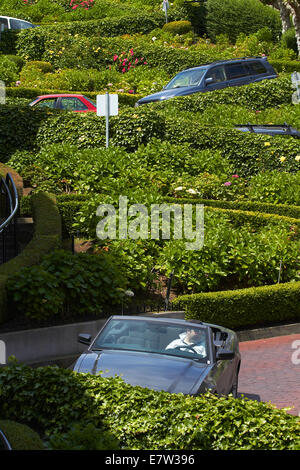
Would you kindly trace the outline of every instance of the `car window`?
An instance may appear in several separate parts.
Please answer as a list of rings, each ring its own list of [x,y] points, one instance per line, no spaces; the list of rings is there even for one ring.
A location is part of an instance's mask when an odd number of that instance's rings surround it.
[[[102,331],[93,344],[91,349],[110,349],[125,350],[156,353],[175,356],[191,358],[204,361],[209,364],[210,360],[208,350],[208,336],[206,327],[192,327],[193,331],[187,331],[189,327],[176,324],[168,323],[158,324],[150,321],[130,320],[118,320],[112,319]],[[187,334],[189,335],[187,340]]]
[[[239,63],[233,63],[235,64],[230,64],[226,65],[226,75],[228,80],[230,80],[242,77],[249,75],[249,72],[245,66],[245,64]]]
[[[165,89],[171,89],[180,87],[195,86],[199,85],[200,82],[203,76],[207,69],[206,67],[198,67],[200,68],[190,70],[186,70],[178,74],[166,85]]]
[[[34,26],[30,23],[25,21],[14,19],[10,19],[10,25],[11,29],[16,30],[23,29],[27,29],[32,27]]]
[[[88,108],[83,102],[76,97],[62,97],[60,101],[60,108],[66,110],[76,111],[87,110]]]
[[[0,18],[0,32],[8,29],[8,19],[4,18]]]
[[[55,98],[45,98],[47,99],[43,99],[36,104],[35,107],[44,108],[55,108],[55,104],[56,100]]]
[[[267,72],[267,71],[263,63],[259,61],[256,61],[252,62],[247,62],[247,66],[250,72],[250,74],[263,74]]]
[[[89,98],[85,96],[84,95],[85,100],[86,100],[95,107],[97,106],[95,102]]]
[[[221,82],[226,80],[226,78],[224,66],[218,66],[210,69],[207,73],[204,79],[211,78],[213,79],[212,83]]]

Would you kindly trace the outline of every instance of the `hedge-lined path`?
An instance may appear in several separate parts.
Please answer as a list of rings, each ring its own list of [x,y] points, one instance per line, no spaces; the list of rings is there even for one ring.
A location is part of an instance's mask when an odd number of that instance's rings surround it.
[[[264,402],[270,402],[278,408],[293,407],[288,413],[295,415],[300,415],[300,334],[290,334],[292,335],[282,336],[243,342],[240,343],[240,348],[242,360],[239,378],[239,396],[242,394],[250,399],[257,400]]]

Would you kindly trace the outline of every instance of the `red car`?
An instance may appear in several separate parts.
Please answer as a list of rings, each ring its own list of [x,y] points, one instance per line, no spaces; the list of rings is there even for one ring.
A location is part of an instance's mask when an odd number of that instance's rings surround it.
[[[79,94],[53,94],[49,95],[43,95],[39,96],[33,101],[28,106],[43,108],[66,110],[78,112],[96,112],[96,103],[90,99],[83,95]]]

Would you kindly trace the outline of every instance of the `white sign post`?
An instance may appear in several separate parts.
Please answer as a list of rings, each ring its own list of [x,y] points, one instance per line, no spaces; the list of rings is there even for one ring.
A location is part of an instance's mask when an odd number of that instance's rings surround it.
[[[296,72],[296,71],[291,74],[291,79],[293,88],[296,88],[296,91],[294,92],[292,96],[292,100],[293,104],[299,104],[300,102],[300,72]]]
[[[96,106],[97,104],[97,110],[96,112],[97,116],[105,116],[106,118],[106,148],[108,148],[109,144],[109,116],[113,116],[118,115],[118,95],[116,94],[112,94],[106,93],[103,95],[97,95]]]
[[[166,21],[167,24],[168,22],[168,14],[167,12],[169,8],[169,1],[167,0],[163,0],[162,9],[165,13]]]

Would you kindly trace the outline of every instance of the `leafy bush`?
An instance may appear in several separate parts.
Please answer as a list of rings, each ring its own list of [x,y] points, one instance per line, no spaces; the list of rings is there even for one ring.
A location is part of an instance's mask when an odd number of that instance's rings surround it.
[[[47,272],[42,266],[22,267],[18,274],[14,275],[8,280],[7,287],[8,295],[11,296],[13,303],[17,311],[29,318],[40,321],[56,315],[61,315],[63,310],[64,294],[59,289],[59,283],[56,276]]]
[[[296,38],[295,31],[295,29],[294,28],[290,28],[290,29],[284,32],[281,37],[281,42],[284,47],[288,49],[292,49],[297,55],[298,51]]]
[[[3,55],[1,56],[0,57],[0,75],[2,82],[3,80],[6,86],[10,86],[16,82],[18,78],[18,67],[15,61],[10,59]]]
[[[99,314],[105,304],[111,304],[121,303],[122,295],[122,287],[126,287],[126,278],[120,267],[116,267],[116,263],[111,255],[103,251],[97,255],[92,255],[85,253],[80,253],[76,255],[59,250],[44,257],[39,265],[21,269],[18,273],[11,276],[8,282],[7,289],[18,312],[30,318],[42,321],[49,317],[57,315],[64,316],[71,316],[93,314]]]
[[[29,426],[9,420],[0,420],[0,429],[4,432],[6,437],[7,437],[12,448],[12,450],[44,450],[45,448],[43,442],[38,434],[32,429]]]
[[[47,446],[49,450],[116,450],[120,449],[120,445],[117,439],[110,433],[106,430],[97,428],[91,423],[87,424],[87,425],[76,423],[71,426],[71,429],[64,433],[55,432],[51,435]]]
[[[278,204],[291,204],[300,206],[300,169],[297,173],[291,174],[285,171],[277,172],[279,171],[267,171],[254,176],[251,180],[248,193],[250,199],[254,201],[262,201]],[[296,156],[296,157],[299,162],[299,169],[300,167],[300,155]]]
[[[270,8],[257,0],[248,0],[245,4],[244,0],[228,0],[225,2],[222,0],[208,0],[206,7],[207,8],[206,25],[208,34],[211,39],[215,40],[216,36],[220,34],[227,34],[231,41],[234,42],[241,31],[247,35],[254,33],[267,25],[272,31],[273,40],[276,40],[281,31],[281,23],[278,11]]]
[[[104,424],[107,431],[113,434],[123,448],[138,450],[294,450],[300,449],[299,426],[299,418],[288,414],[268,403],[253,401],[245,398],[217,397],[211,394],[193,397],[150,390],[128,385],[120,378],[104,378],[87,374],[78,374],[66,369],[51,367],[32,368],[16,363],[11,363],[6,367],[0,369],[0,379],[1,391],[0,412],[4,419],[18,419],[29,425],[36,425],[43,432],[47,434],[52,441],[70,443],[69,436],[73,441],[76,436],[76,446],[83,441],[77,432],[78,426],[70,432],[70,423],[80,423],[82,429],[89,423],[88,433],[93,427],[102,429]],[[54,438],[58,432],[65,433],[59,440]]]

